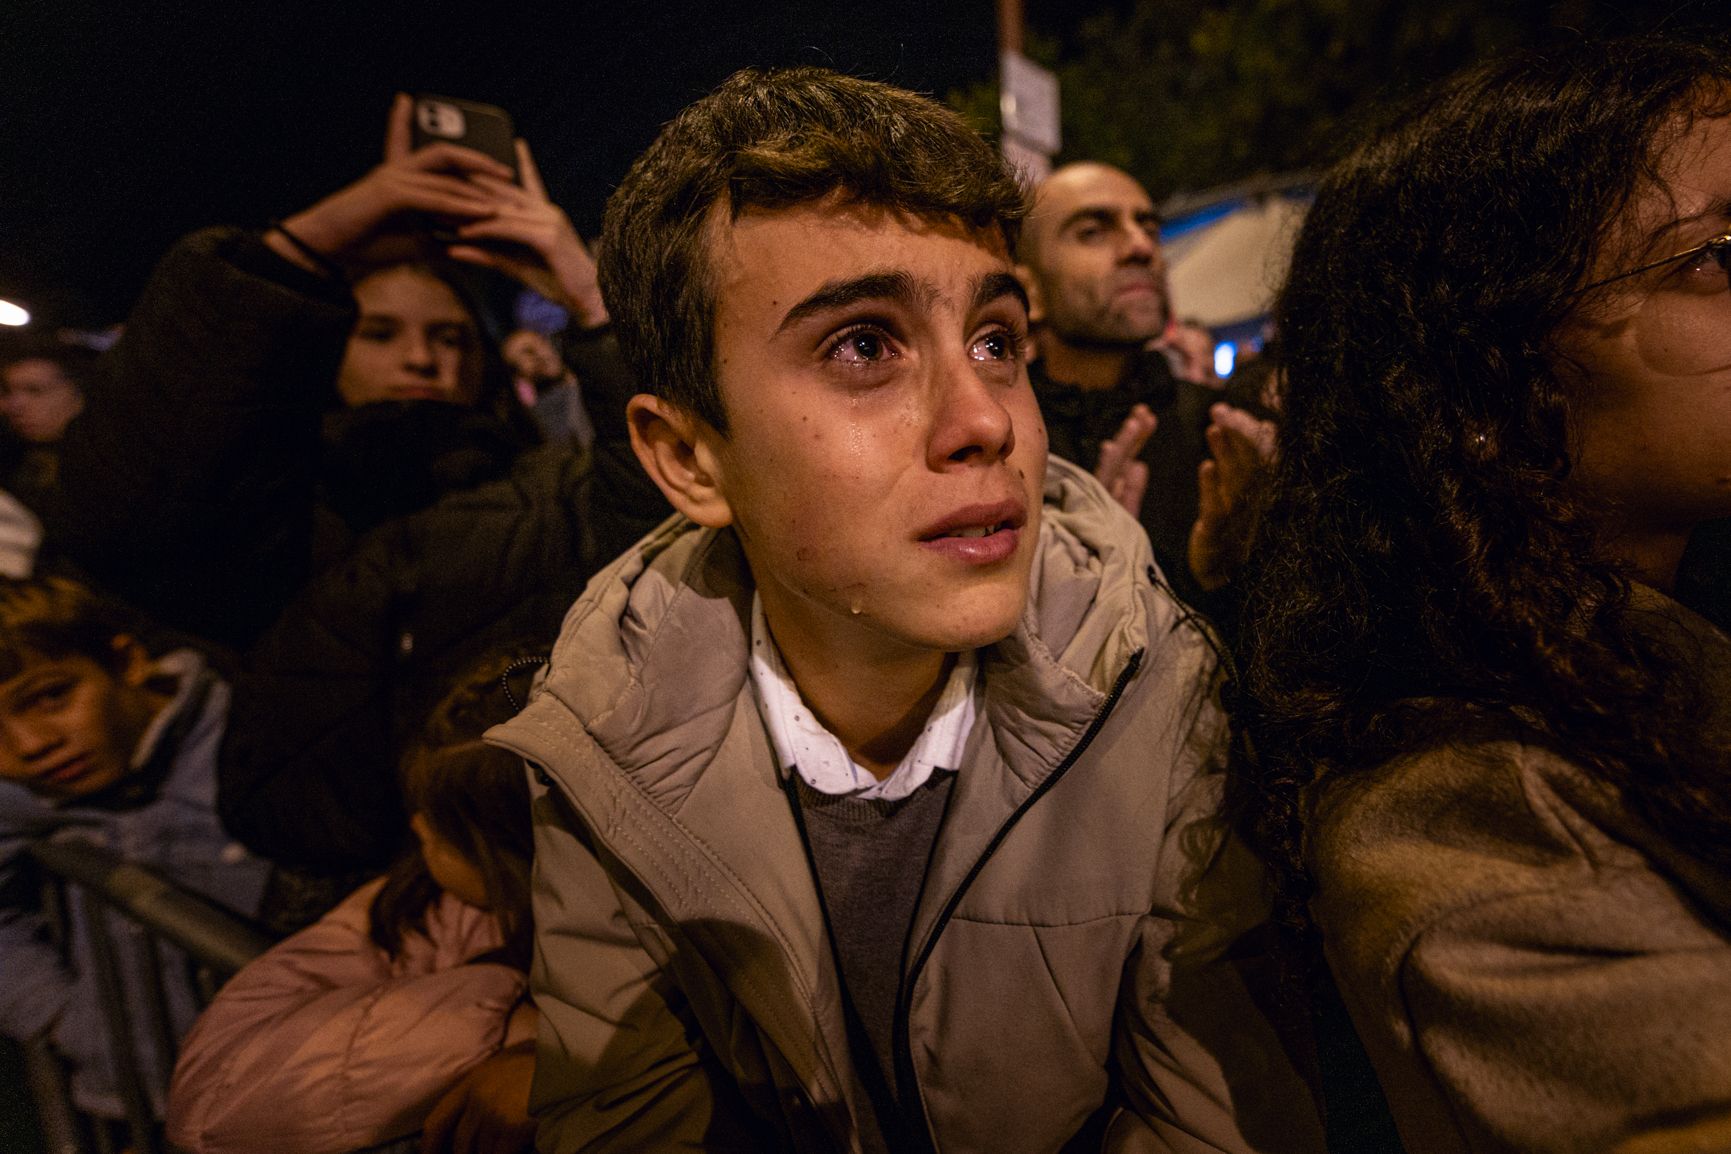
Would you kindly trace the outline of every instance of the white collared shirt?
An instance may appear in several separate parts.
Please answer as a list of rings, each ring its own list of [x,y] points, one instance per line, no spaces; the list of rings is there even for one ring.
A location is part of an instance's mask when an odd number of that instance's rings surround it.
[[[781,767],[794,769],[811,788],[829,795],[848,795],[864,799],[896,800],[911,794],[929,779],[934,769],[957,770],[977,712],[978,662],[973,650],[960,654],[922,732],[894,772],[880,781],[854,762],[839,739],[822,725],[802,699],[787,670],[764,615],[760,597],[754,593],[751,629],[751,672],[762,716]]]

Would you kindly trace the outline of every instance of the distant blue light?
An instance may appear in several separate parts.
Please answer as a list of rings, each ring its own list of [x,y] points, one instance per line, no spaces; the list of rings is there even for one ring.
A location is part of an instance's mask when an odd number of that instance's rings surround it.
[[[513,311],[513,322],[517,327],[531,329],[548,335],[563,330],[569,321],[569,315],[558,305],[529,289],[524,289],[516,299]]]
[[[1214,369],[1216,376],[1222,379],[1230,377],[1234,369],[1236,358],[1236,345],[1231,342],[1222,342],[1215,347],[1214,354]]]
[[[1197,231],[1224,219],[1245,206],[1242,198],[1215,204],[1182,216],[1162,221],[1160,230],[1162,241],[1168,243],[1187,234]]]

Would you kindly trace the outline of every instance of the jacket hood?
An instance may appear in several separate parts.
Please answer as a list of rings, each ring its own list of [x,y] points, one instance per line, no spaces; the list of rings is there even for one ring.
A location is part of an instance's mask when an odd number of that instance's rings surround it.
[[[753,581],[733,532],[705,530],[675,516],[596,577],[569,613],[540,692],[521,718],[496,729],[492,736],[516,749],[531,741],[535,717],[557,711],[579,721],[607,758],[649,792],[670,801],[697,778],[733,731],[741,701],[750,702],[747,652]],[[1163,599],[1157,611],[1147,594],[1154,559],[1141,527],[1086,472],[1055,458],[1048,469],[1041,531],[1027,606],[1014,633],[982,651],[987,715],[1026,744],[1030,763],[1051,760],[1096,711],[1133,654],[1147,646],[1151,633],[1171,627],[1173,621],[1151,622],[1151,611],[1177,616]]]

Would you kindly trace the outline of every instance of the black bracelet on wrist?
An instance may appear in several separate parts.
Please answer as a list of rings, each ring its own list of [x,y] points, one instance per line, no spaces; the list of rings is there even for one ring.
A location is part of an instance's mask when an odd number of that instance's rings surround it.
[[[347,285],[349,279],[345,270],[330,257],[314,248],[292,231],[281,220],[273,220],[267,225],[266,232],[274,231],[284,238],[290,245],[328,276]]]
[[[575,314],[571,314],[571,323],[566,332],[570,339],[577,340],[596,339],[610,332],[613,325],[611,316],[599,323],[591,326],[581,324]]]

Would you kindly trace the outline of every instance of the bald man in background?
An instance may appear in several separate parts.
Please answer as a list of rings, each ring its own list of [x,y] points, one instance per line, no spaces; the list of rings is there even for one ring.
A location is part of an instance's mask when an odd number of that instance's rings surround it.
[[[1273,426],[1220,402],[1220,390],[1175,377],[1158,344],[1173,314],[1159,236],[1160,218],[1146,190],[1131,175],[1107,165],[1082,161],[1059,168],[1038,187],[1034,209],[1023,230],[1016,269],[1029,294],[1038,358],[1029,370],[1047,425],[1052,453],[1091,466],[1118,500],[1139,516],[1167,579],[1180,599],[1218,620],[1229,604],[1225,589],[1247,543],[1246,493],[1273,444]]]

